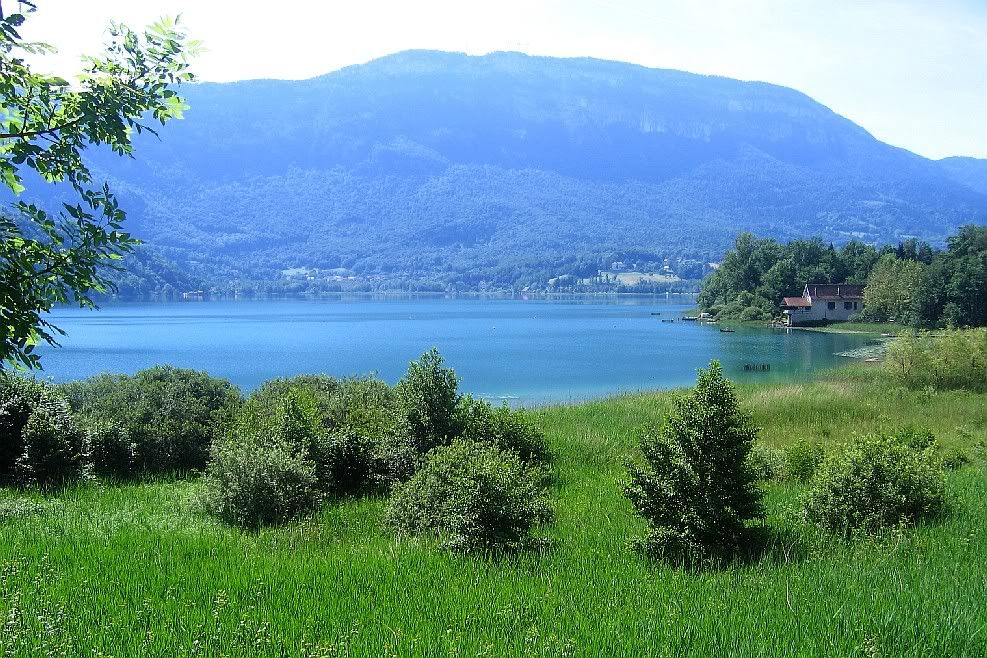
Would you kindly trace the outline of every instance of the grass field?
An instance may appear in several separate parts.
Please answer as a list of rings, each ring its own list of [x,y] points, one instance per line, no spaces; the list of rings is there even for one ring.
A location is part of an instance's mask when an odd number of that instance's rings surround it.
[[[543,531],[553,541],[547,550],[495,559],[451,555],[424,541],[398,541],[381,529],[382,500],[366,499],[334,504],[307,522],[248,534],[221,525],[200,510],[197,481],[81,486],[47,497],[0,490],[0,654],[7,656],[854,656],[985,656],[987,650],[987,475],[980,446],[987,440],[987,396],[960,392],[936,393],[889,390],[871,371],[842,371],[810,384],[740,387],[741,397],[754,412],[765,442],[779,447],[800,436],[834,444],[855,433],[911,423],[933,428],[943,443],[979,456],[974,463],[947,476],[953,509],[944,521],[878,540],[844,545],[801,526],[793,511],[800,493],[796,484],[771,483],[766,490],[772,534],[762,553],[719,572],[691,573],[645,562],[627,550],[628,539],[643,529],[620,490],[625,460],[633,454],[639,425],[658,418],[671,402],[669,393],[628,396],[582,405],[548,408],[533,412],[555,450],[553,496],[558,518]]]

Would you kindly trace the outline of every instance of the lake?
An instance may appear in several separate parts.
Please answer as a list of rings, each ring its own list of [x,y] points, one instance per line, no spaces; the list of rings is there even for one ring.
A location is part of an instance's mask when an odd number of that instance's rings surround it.
[[[683,386],[694,382],[697,369],[718,358],[729,377],[738,380],[774,381],[796,379],[847,361],[837,353],[862,347],[873,340],[865,336],[778,329],[739,329],[734,333],[721,333],[717,327],[678,320],[691,303],[651,298],[597,298],[554,300],[394,299],[176,302],[107,304],[97,311],[58,307],[50,319],[68,332],[59,348],[43,348],[44,375],[61,382],[104,372],[130,373],[160,363],[205,370],[248,390],[273,377],[322,372],[340,376],[376,373],[389,382],[396,382],[410,361],[435,345],[461,378],[461,389],[483,398],[527,405],[596,398],[620,392]],[[770,364],[770,372],[745,372],[744,364]]]

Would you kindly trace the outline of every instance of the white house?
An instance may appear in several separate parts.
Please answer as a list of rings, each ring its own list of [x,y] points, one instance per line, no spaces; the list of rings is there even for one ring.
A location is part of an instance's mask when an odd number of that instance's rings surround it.
[[[791,326],[811,324],[821,324],[834,321],[847,321],[862,310],[864,285],[856,284],[806,284],[802,297],[785,297],[782,304],[787,324]]]

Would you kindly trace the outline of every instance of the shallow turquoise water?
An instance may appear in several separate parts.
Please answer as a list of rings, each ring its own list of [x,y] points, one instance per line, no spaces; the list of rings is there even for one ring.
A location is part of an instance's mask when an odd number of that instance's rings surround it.
[[[68,332],[59,349],[44,348],[45,375],[61,382],[107,371],[129,373],[159,363],[206,370],[249,390],[270,377],[319,372],[342,376],[375,372],[391,383],[398,380],[410,360],[436,345],[460,377],[462,390],[491,399],[506,399],[525,404],[588,399],[624,391],[674,387],[693,383],[697,369],[715,358],[721,360],[728,375],[736,380],[773,380],[798,378],[845,361],[834,354],[868,344],[864,336],[763,329],[740,329],[735,333],[722,333],[715,327],[677,320],[689,304],[650,299],[534,300],[425,299],[333,301],[237,301],[107,304],[97,312],[59,307],[50,318]],[[744,364],[770,364],[771,372],[744,372]]]

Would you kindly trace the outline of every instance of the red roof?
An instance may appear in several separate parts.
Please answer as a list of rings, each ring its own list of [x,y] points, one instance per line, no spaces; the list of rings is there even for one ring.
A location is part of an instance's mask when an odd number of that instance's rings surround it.
[[[810,297],[814,299],[829,300],[863,300],[864,285],[856,284],[807,284],[805,292]]]
[[[811,305],[808,299],[801,297],[783,297],[783,306],[790,307],[810,307]]]

